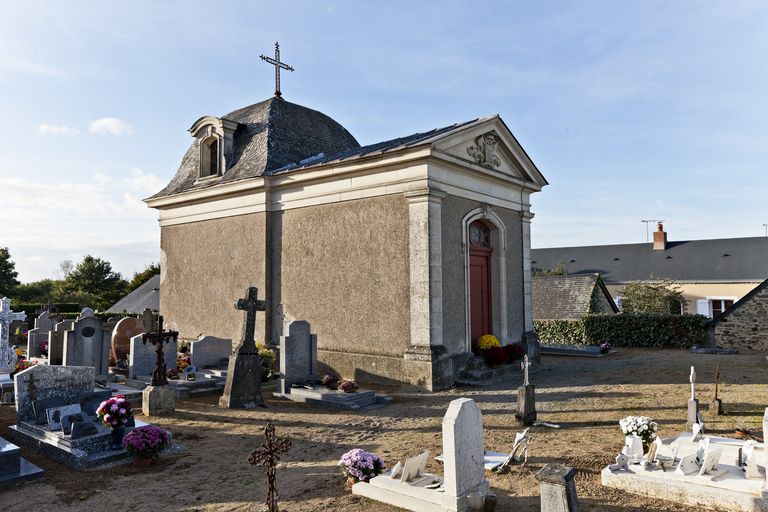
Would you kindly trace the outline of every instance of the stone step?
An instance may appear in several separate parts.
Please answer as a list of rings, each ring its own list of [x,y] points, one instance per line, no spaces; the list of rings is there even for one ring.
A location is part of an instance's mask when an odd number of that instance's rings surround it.
[[[0,475],[13,474],[20,472],[20,448],[1,437],[0,438]]]
[[[460,381],[463,383],[480,383],[496,377],[513,373],[520,372],[520,367],[518,362],[514,362],[494,368],[487,367],[484,369],[464,369],[459,372],[455,383]]]

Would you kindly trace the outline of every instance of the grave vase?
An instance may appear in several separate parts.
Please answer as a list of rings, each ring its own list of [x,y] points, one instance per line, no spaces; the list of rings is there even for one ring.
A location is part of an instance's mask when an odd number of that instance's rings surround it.
[[[111,449],[116,450],[124,448],[122,443],[126,432],[126,428],[122,426],[118,427],[112,429],[111,433],[112,439]]]

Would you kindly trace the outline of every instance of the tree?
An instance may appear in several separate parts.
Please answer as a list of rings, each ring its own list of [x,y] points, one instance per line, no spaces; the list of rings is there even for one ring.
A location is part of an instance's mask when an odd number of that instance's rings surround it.
[[[59,266],[63,280],[67,278],[74,268],[74,264],[72,260],[66,259],[61,262]]]
[[[620,292],[622,308],[624,313],[681,314],[684,310],[687,302],[678,283],[672,279],[661,278],[653,281],[637,281],[628,283]]]
[[[18,278],[18,273],[15,269],[15,264],[11,259],[10,253],[7,247],[0,247],[0,297],[11,297],[14,293],[16,288],[19,284]]]
[[[568,275],[567,266],[563,261],[555,267],[551,269],[533,268],[533,276],[557,276]]]
[[[16,289],[14,297],[15,302],[20,303],[46,303],[49,299],[53,301],[57,300],[57,288],[60,288],[61,282],[50,279],[44,279],[42,280],[20,284]]]
[[[130,292],[134,290],[155,275],[160,274],[160,267],[159,263],[153,263],[146,265],[144,270],[140,272],[134,273],[133,277],[128,284],[128,291]]]
[[[127,283],[119,272],[113,271],[110,262],[88,255],[76,265],[63,282],[63,290],[67,295],[67,300],[73,300],[100,310],[106,309],[122,297],[127,292]]]

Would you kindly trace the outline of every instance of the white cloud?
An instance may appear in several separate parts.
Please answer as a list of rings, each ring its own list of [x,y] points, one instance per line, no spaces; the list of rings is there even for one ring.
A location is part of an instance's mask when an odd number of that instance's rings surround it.
[[[165,183],[157,176],[150,173],[146,173],[139,168],[134,167],[130,169],[131,177],[123,179],[131,189],[137,192],[149,194],[153,194],[161,190]]]
[[[80,132],[77,129],[62,125],[62,126],[45,123],[38,126],[37,129],[38,133],[45,135],[52,134],[72,135],[76,135]]]
[[[133,133],[133,127],[126,121],[116,117],[105,117],[92,121],[88,126],[88,131],[95,134],[116,136],[129,135]]]
[[[46,258],[43,256],[39,255],[35,255],[26,258],[26,261],[35,262],[41,262],[45,260]]]
[[[94,180],[97,184],[106,184],[111,182],[112,181],[112,177],[101,173],[100,172],[96,172],[93,176]]]

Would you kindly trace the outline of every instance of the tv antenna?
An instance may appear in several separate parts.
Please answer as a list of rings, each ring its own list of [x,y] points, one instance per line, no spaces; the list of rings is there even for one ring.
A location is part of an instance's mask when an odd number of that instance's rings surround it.
[[[650,242],[649,237],[649,224],[652,223],[661,223],[665,221],[662,219],[645,219],[640,221],[646,225],[646,243]]]

